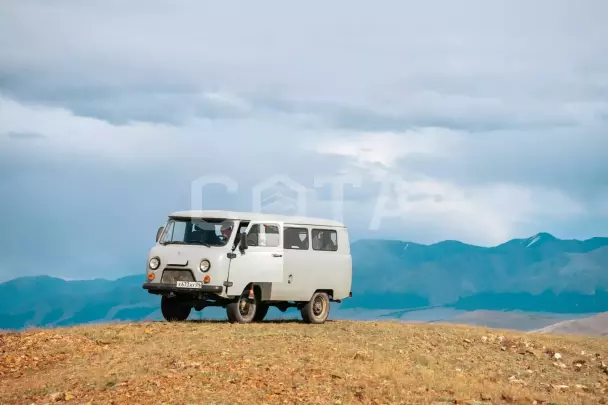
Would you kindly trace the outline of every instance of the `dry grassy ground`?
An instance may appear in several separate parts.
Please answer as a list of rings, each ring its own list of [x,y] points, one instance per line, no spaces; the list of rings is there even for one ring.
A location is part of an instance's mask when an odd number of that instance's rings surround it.
[[[0,404],[40,404],[54,402],[80,404],[447,404],[553,404],[567,405],[608,403],[608,339],[527,334],[451,325],[437,325],[336,321],[320,325],[309,325],[293,322],[236,325],[220,322],[197,322],[175,323],[153,322],[31,331],[0,335]]]

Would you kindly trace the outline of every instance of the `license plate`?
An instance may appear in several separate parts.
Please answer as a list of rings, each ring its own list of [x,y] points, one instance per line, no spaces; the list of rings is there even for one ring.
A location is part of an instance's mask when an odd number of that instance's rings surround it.
[[[202,286],[202,282],[198,281],[200,282],[177,281],[177,282],[176,286],[182,288],[201,288]]]

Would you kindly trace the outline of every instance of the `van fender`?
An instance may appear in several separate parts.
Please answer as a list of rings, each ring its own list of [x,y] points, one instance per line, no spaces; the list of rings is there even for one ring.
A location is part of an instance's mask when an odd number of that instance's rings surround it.
[[[333,289],[318,289],[314,291],[313,291],[310,296],[308,300],[309,301],[311,300],[314,295],[315,294],[321,292],[327,293],[328,297],[329,295],[330,302],[335,302],[333,298],[334,294],[334,293]]]
[[[265,301],[269,300],[270,294],[270,287],[271,287],[270,283],[261,283],[249,282],[243,290],[239,295],[248,291],[249,291],[249,285],[253,283],[254,294],[259,301]]]

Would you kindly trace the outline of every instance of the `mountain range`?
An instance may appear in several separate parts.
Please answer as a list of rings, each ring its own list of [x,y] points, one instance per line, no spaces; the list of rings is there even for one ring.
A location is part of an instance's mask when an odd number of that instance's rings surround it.
[[[454,241],[445,241],[430,245],[424,245],[408,242],[380,240],[360,240],[352,244],[353,270],[353,299],[345,302],[346,306],[358,306],[367,308],[449,306],[460,309],[518,310],[566,313],[584,313],[605,311],[608,307],[608,238],[594,238],[582,241],[576,240],[561,240],[547,233],[540,233],[529,238],[512,240],[494,247],[481,247]]]
[[[353,271],[353,297],[332,309],[333,316],[365,319],[387,317],[404,319],[404,314],[422,310],[449,310],[466,321],[480,323],[479,317],[462,318],[463,312],[478,311],[520,311],[532,313],[570,314],[574,317],[608,311],[608,238],[594,238],[586,240],[563,240],[546,233],[540,233],[529,238],[512,240],[494,247],[481,247],[454,241],[445,241],[429,245],[393,240],[360,240],[352,243]],[[0,284],[0,329],[22,329],[29,326],[64,326],[92,322],[105,322],[146,319],[159,319],[159,297],[149,294],[140,287],[145,279],[143,273],[114,280],[103,279],[68,281],[48,276],[21,277]],[[223,310],[209,307],[200,314],[204,317],[224,318]],[[286,316],[282,313],[270,311],[269,317]],[[545,319],[538,328],[552,324]]]

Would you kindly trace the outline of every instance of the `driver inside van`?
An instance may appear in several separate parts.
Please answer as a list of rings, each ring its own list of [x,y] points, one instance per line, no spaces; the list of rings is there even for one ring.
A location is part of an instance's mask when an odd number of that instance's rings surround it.
[[[222,243],[227,243],[231,235],[232,231],[232,225],[230,224],[223,224],[220,229],[220,239]]]

